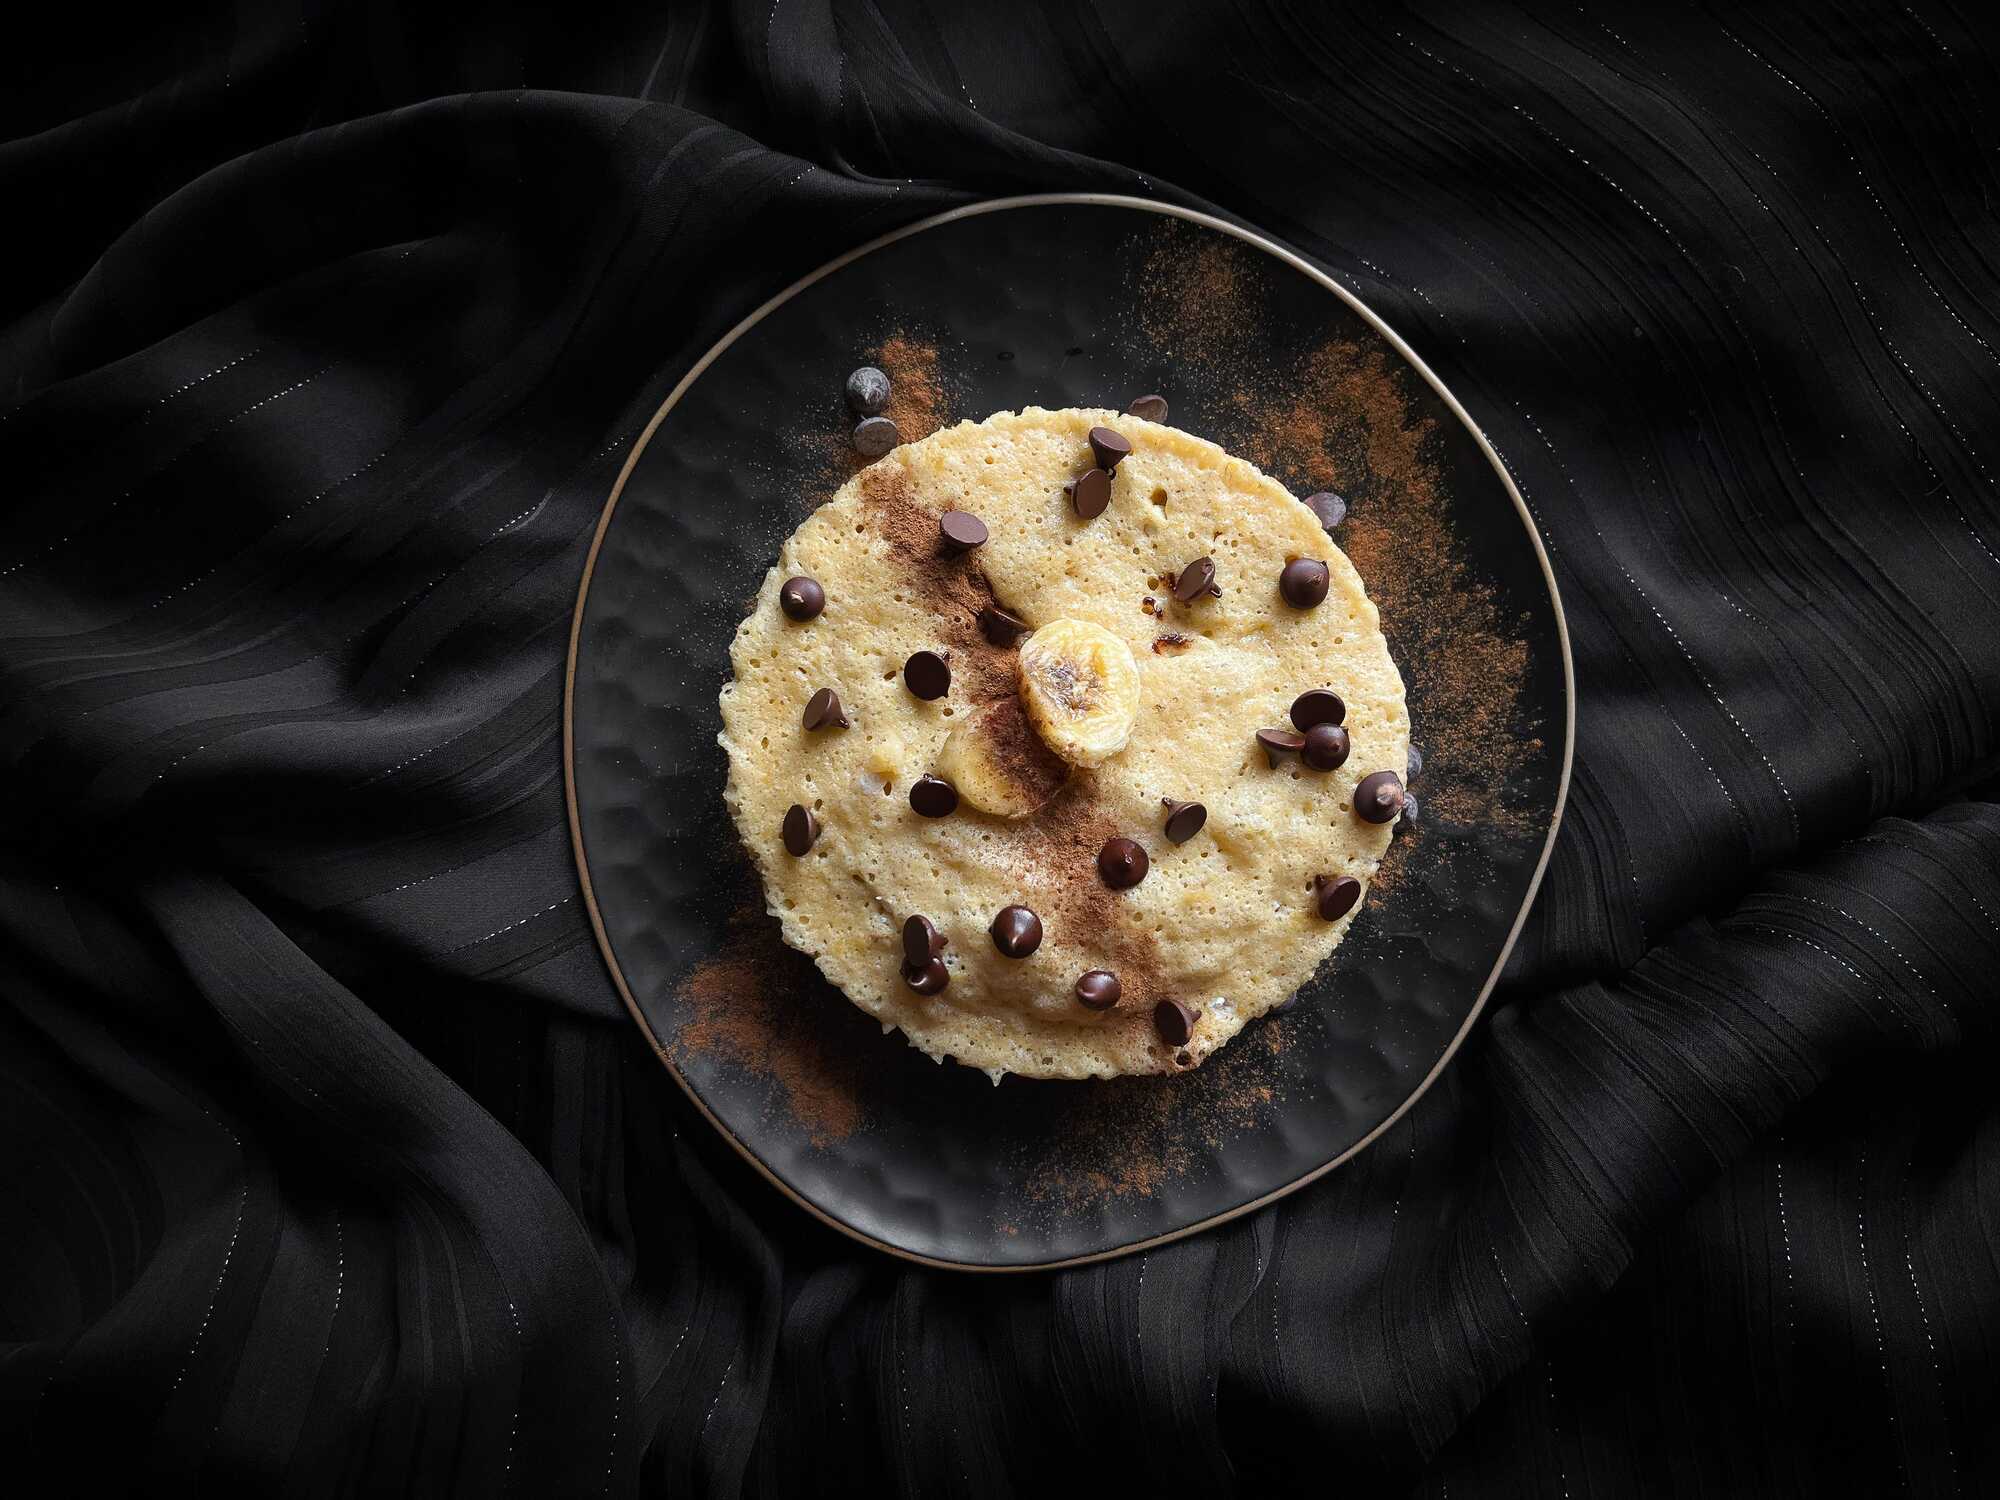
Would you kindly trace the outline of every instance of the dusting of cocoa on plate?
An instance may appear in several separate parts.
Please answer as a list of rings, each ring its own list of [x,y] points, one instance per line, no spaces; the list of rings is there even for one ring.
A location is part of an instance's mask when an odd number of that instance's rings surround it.
[[[682,979],[677,992],[687,1019],[665,1046],[678,1066],[699,1059],[718,1059],[774,1082],[783,1106],[814,1147],[824,1147],[846,1139],[866,1122],[863,1086],[867,1076],[854,1009],[836,995],[817,1005],[813,997],[824,989],[812,960],[785,945],[778,924],[748,895],[728,920],[723,947]]]
[[[1405,681],[1414,740],[1425,753],[1425,770],[1416,786],[1428,815],[1447,823],[1491,827],[1511,837],[1530,837],[1542,828],[1540,815],[1509,804],[1506,784],[1544,748],[1524,703],[1529,651],[1493,588],[1476,577],[1452,526],[1434,422],[1411,414],[1411,376],[1393,353],[1374,344],[1336,338],[1279,357],[1253,343],[1271,322],[1264,305],[1269,267],[1262,254],[1188,225],[1162,225],[1141,257],[1137,288],[1141,330],[1160,350],[1226,392],[1206,434],[1302,495],[1329,488],[1349,500],[1348,520],[1332,535],[1362,576]]]
[[[939,352],[936,344],[900,329],[889,336],[873,351],[875,363],[888,375],[891,385],[890,401],[884,414],[894,421],[903,443],[915,442],[934,433],[947,419],[949,404],[946,388],[940,376]]]
[[[1198,1072],[1183,1075],[1139,1076],[1053,1086],[1047,1097],[1047,1129],[1020,1165],[1025,1198],[1039,1213],[1072,1213],[1108,1199],[1150,1196],[1196,1170],[1203,1158],[1197,1147],[1212,1152],[1245,1134],[1268,1127],[1283,1096],[1274,1061],[1284,1046],[1285,1016],[1273,1016],[1256,1023],[1211,1057]]]

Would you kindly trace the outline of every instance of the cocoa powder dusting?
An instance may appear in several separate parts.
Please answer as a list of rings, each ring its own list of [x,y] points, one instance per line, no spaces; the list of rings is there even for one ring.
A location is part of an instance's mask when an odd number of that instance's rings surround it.
[[[939,622],[941,639],[948,649],[954,684],[962,687],[970,703],[978,707],[1015,691],[1015,649],[993,645],[978,626],[981,609],[1006,603],[997,599],[974,554],[952,554],[943,546],[938,525],[943,512],[951,508],[956,497],[942,497],[940,504],[927,504],[918,497],[908,472],[893,454],[866,472],[860,484],[869,523],[891,548],[899,568],[918,596],[918,608],[927,606]]]
[[[866,1017],[837,996],[823,996],[824,985],[812,960],[784,944],[779,926],[754,895],[746,892],[729,920],[721,951],[695,967],[677,989],[688,1017],[668,1045],[677,1063],[716,1058],[773,1081],[786,1110],[814,1146],[823,1147],[845,1139],[864,1123]]]
[[[949,402],[939,369],[939,353],[936,345],[900,329],[884,340],[874,351],[874,362],[889,377],[892,392],[885,413],[895,424],[903,442],[914,442],[930,435],[945,423]]]
[[[882,370],[892,383],[889,403],[882,414],[895,423],[901,444],[920,440],[956,419],[956,390],[943,368],[937,343],[905,329],[897,329],[871,348],[855,352],[855,363],[871,363]],[[806,458],[810,489],[822,492],[807,508],[830,496],[842,483],[874,462],[855,451],[850,434],[855,423],[836,384],[828,393],[826,408],[804,413],[792,440]]]
[[[1506,784],[1543,747],[1523,703],[1529,650],[1490,586],[1474,575],[1451,523],[1434,425],[1428,417],[1412,417],[1402,364],[1381,347],[1328,338],[1295,357],[1274,358],[1245,347],[1270,321],[1263,310],[1265,268],[1254,252],[1183,225],[1165,227],[1140,264],[1141,325],[1148,338],[1228,391],[1214,438],[1302,495],[1329,488],[1349,500],[1348,520],[1333,533],[1380,610],[1383,631],[1405,680],[1414,740],[1425,753],[1425,772],[1416,787],[1427,818],[1527,837],[1540,832],[1540,817],[1507,801]],[[1383,874],[1393,880],[1397,858],[1385,863]]]
[[[1116,896],[1097,876],[1095,862],[1103,843],[1123,831],[1097,809],[1089,773],[1076,773],[1033,819],[997,821],[992,829],[993,858],[1017,871],[1025,901],[1046,915],[1052,912],[1068,930],[1101,933],[1129,1005],[1149,1007],[1160,993],[1153,935],[1130,925]],[[977,554],[949,554],[939,542],[939,517],[958,502],[956,495],[920,496],[906,469],[892,456],[864,473],[861,492],[870,524],[894,551],[900,568],[940,623],[956,686],[962,688],[973,714],[990,704],[1017,699],[1017,649],[990,643],[977,623],[980,611],[991,603],[1006,608],[977,564]],[[1049,754],[1023,720],[1018,729],[1033,741],[1037,763]]]
[[[1017,693],[997,699],[979,718],[984,732],[990,737],[994,750],[994,761],[1015,787],[1032,798],[1052,798],[1070,775],[1069,765],[1050,749],[1030,723]]]
[[[1193,1075],[1118,1078],[1079,1084],[1030,1085],[1050,1089],[1047,1131],[1021,1164],[1025,1199],[1043,1211],[1076,1212],[1104,1199],[1148,1196],[1198,1168],[1197,1148],[1219,1149],[1236,1137],[1268,1126],[1283,1095],[1272,1061],[1282,1049],[1286,1018],[1275,1016],[1255,1022]]]

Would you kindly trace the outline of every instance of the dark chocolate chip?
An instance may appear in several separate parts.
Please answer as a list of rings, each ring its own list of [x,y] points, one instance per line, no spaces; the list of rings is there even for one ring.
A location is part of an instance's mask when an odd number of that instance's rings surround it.
[[[1211,558],[1204,556],[1191,562],[1181,569],[1176,576],[1173,588],[1174,598],[1184,604],[1190,603],[1202,595],[1212,590],[1219,594],[1220,590],[1215,585],[1216,569]]]
[[[1165,836],[1175,844],[1183,844],[1196,835],[1206,823],[1206,810],[1204,805],[1198,802],[1162,799],[1167,812],[1164,828]]]
[[[1377,771],[1362,778],[1355,790],[1353,802],[1354,812],[1363,820],[1370,823],[1385,823],[1396,817],[1400,811],[1405,797],[1404,789],[1394,772]]]
[[[881,416],[870,416],[857,423],[851,435],[852,446],[864,457],[879,458],[901,442],[899,430],[891,419]]]
[[[1280,592],[1286,602],[1299,609],[1311,609],[1323,602],[1328,593],[1330,573],[1326,563],[1315,559],[1299,558],[1291,561],[1282,569],[1279,582]]]
[[[795,621],[804,622],[816,617],[825,609],[826,597],[823,588],[814,578],[799,576],[787,580],[781,587],[779,599],[781,609],[786,616]]]
[[[947,817],[956,810],[960,797],[951,782],[927,773],[912,785],[909,795],[910,805],[919,815],[930,818]]]
[[[1156,1005],[1153,1018],[1156,1031],[1169,1046],[1182,1047],[1192,1038],[1198,1017],[1194,1010],[1176,999],[1163,999]]]
[[[891,386],[888,376],[878,368],[865,366],[855,369],[846,379],[844,390],[846,401],[851,411],[858,417],[874,416],[882,412],[890,400]]]
[[[1322,723],[1313,726],[1306,734],[1301,753],[1303,761],[1314,770],[1329,771],[1337,768],[1348,759],[1351,747],[1348,732],[1340,725]]]
[[[941,955],[948,941],[927,917],[914,914],[906,920],[902,930],[902,944],[906,968],[919,968]]]
[[[846,728],[849,723],[837,693],[830,688],[822,688],[812,695],[803,713],[802,722],[804,728],[810,732],[832,727]]]
[[[1338,694],[1326,689],[1313,689],[1298,696],[1291,705],[1290,717],[1293,724],[1302,734],[1319,724],[1342,724],[1346,713],[1344,702]]]
[[[1084,520],[1093,519],[1103,513],[1111,501],[1111,477],[1104,468],[1092,468],[1065,487],[1077,515]]]
[[[985,637],[996,646],[1010,646],[1023,635],[1031,633],[1033,628],[1028,622],[996,606],[986,606],[981,609],[978,616],[978,623]]]
[[[1405,784],[1412,782],[1421,775],[1424,764],[1424,757],[1418,746],[1413,743],[1408,746],[1406,765]]]
[[[1332,492],[1320,492],[1307,497],[1304,502],[1314,513],[1324,527],[1329,531],[1341,524],[1347,515],[1347,504],[1341,496]]]
[[[1108,473],[1116,468],[1119,462],[1130,455],[1132,450],[1130,442],[1115,430],[1101,426],[1093,426],[1088,433],[1088,440],[1098,467]]]
[[[1283,757],[1299,753],[1304,748],[1305,740],[1303,735],[1280,729],[1264,729],[1256,732],[1256,741],[1266,754],[1271,768],[1275,770]]]
[[[1315,877],[1313,883],[1313,897],[1318,915],[1324,920],[1331,922],[1344,916],[1354,908],[1362,893],[1361,882],[1350,876],[1330,877],[1322,874]]]
[[[802,857],[810,851],[820,835],[821,825],[816,813],[802,805],[794,804],[787,810],[782,823],[782,838],[785,849],[792,857]]]
[[[978,517],[962,511],[954,510],[945,512],[940,521],[940,530],[943,542],[948,549],[955,552],[965,552],[983,545],[989,538],[988,528]]]
[[[1029,956],[1039,947],[1043,936],[1043,925],[1036,913],[1025,906],[1011,905],[1001,910],[990,925],[989,931],[997,951],[1006,958],[1020,959]]]
[[[1097,859],[1097,868],[1105,884],[1113,890],[1129,889],[1142,881],[1148,872],[1150,861],[1143,847],[1129,838],[1114,837],[1104,844]]]
[[[1136,398],[1128,407],[1128,414],[1146,420],[1158,423],[1165,423],[1169,413],[1169,406],[1165,397],[1155,394],[1148,394]]]
[[[1413,827],[1419,823],[1421,810],[1418,799],[1413,793],[1405,790],[1398,820],[1398,829]]]
[[[905,964],[902,971],[903,980],[911,990],[921,995],[932,995],[940,992],[948,985],[950,978],[949,969],[941,958],[933,957],[920,967]]]
[[[1116,975],[1108,971],[1095,970],[1084,973],[1075,984],[1075,996],[1082,1005],[1092,1010],[1105,1010],[1115,1007],[1121,998],[1121,985]]]
[[[951,682],[951,672],[946,660],[939,654],[926,650],[913,653],[905,662],[904,679],[908,691],[920,700],[931,701],[944,697],[948,693]]]

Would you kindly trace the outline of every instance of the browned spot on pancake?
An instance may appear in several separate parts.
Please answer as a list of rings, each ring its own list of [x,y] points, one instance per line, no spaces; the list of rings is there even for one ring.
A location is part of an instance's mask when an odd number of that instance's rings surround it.
[[[1151,647],[1156,654],[1177,654],[1185,649],[1191,642],[1191,637],[1179,632],[1168,632],[1157,637]]]

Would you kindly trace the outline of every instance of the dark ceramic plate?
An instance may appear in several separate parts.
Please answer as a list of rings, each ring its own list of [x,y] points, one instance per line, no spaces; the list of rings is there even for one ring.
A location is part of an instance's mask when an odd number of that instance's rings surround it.
[[[1477,1015],[1533,899],[1564,799],[1573,731],[1569,652],[1555,585],[1526,509],[1482,435],[1409,349],[1338,284],[1281,247],[1218,220],[1138,200],[1072,196],[986,202],[919,223],[841,258],[757,310],[708,353],[671,394],[633,452],[599,523],[573,625],[565,724],[569,803],[583,890],[615,983],[674,1077],[723,1136],[787,1195],[834,1227],[895,1254],[965,1269],[1017,1269],[1113,1256],[1194,1231],[1298,1188],[1370,1143],[1433,1081]],[[1352,508],[1335,535],[1366,578],[1410,691],[1422,816],[1399,838],[1347,941],[1287,1010],[1258,1021],[1192,1075],[1099,1082],[1004,1081],[929,1060],[854,1008],[778,940],[723,804],[718,701],[731,635],[785,536],[853,470],[839,393],[847,370],[871,359],[890,368],[906,428],[1026,406],[1122,406],[1142,392],[1167,395],[1174,423],[1252,459],[1300,494],[1337,489]]]

